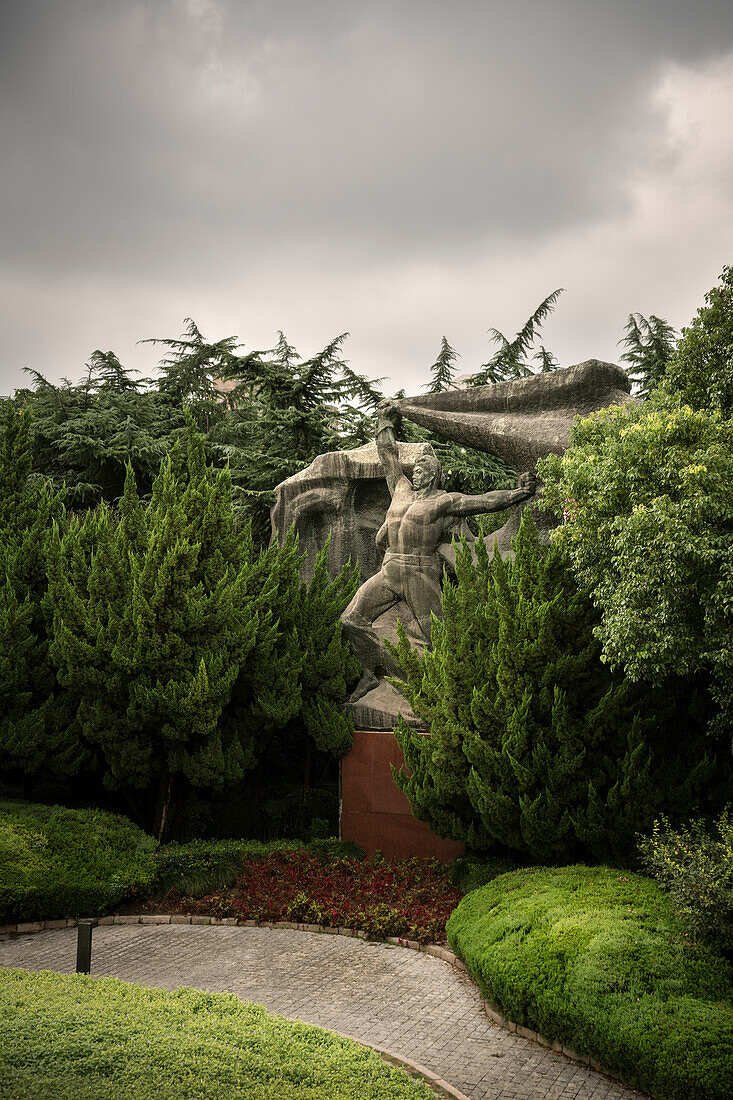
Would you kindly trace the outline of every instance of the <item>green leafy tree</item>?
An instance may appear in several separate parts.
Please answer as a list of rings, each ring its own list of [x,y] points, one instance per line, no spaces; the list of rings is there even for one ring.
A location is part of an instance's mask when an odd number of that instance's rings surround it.
[[[628,374],[639,387],[638,395],[646,399],[664,377],[675,349],[676,341],[676,331],[664,320],[652,314],[648,319],[638,313],[631,313],[628,318],[624,336],[620,342],[626,349],[619,359],[629,364]]]
[[[254,537],[261,544],[269,539],[269,509],[274,500],[274,486],[306,467],[320,453],[360,445],[372,439],[374,428],[373,411],[382,395],[376,384],[353,372],[341,353],[346,334],[337,337],[311,359],[303,360],[281,332],[275,349],[231,359],[226,368],[225,379],[235,384],[229,393],[231,412],[210,432],[209,443],[229,463],[240,509],[252,520]]]
[[[148,495],[163,457],[184,431],[184,409],[156,390],[142,389],[143,383],[135,381],[113,353],[96,351],[90,358],[85,379],[77,386],[65,381],[56,387],[37,372],[31,371],[35,386],[17,392],[16,400],[31,411],[32,469],[50,480],[55,489],[63,489],[66,506],[76,510],[93,507],[101,501],[113,502],[122,496],[128,464],[133,466],[140,494]]]
[[[353,723],[343,709],[348,687],[359,678],[360,668],[342,634],[341,616],[353,597],[359,584],[358,567],[348,562],[334,579],[328,573],[326,546],[318,555],[309,585],[301,585],[295,616],[295,630],[304,654],[301,681],[302,704],[301,717],[310,742],[318,749],[339,757],[349,752],[352,746]]]
[[[206,432],[225,415],[226,406],[221,384],[231,363],[237,360],[236,351],[240,345],[236,336],[226,337],[214,343],[207,342],[195,322],[187,317],[184,322],[186,329],[180,338],[150,338],[140,342],[164,345],[171,353],[159,362],[158,390],[176,407],[181,408],[185,405],[191,411],[199,431]]]
[[[698,311],[690,326],[683,328],[681,338],[669,363],[665,384],[671,392],[678,393],[684,402],[695,409],[718,410],[726,417],[733,416],[733,267],[725,266],[721,274],[720,282],[705,295],[705,303]]]
[[[693,409],[659,385],[647,402],[607,408],[575,424],[566,454],[547,458],[538,468],[545,485],[545,506],[565,519],[552,538],[568,552],[577,575],[602,615],[596,630],[607,662],[623,669],[633,679],[661,682],[667,675],[688,675],[703,671],[711,672],[723,727],[733,725],[733,503],[733,422],[719,413]]]
[[[282,802],[286,787],[297,792],[298,800],[307,806],[311,789],[320,781],[315,769],[325,774],[333,761],[352,748],[353,724],[343,708],[350,687],[359,677],[359,666],[342,635],[341,616],[359,584],[358,569],[347,564],[336,577],[329,576],[326,547],[318,555],[310,582],[306,586],[299,578],[303,557],[291,532],[282,548],[273,543],[261,553],[254,569],[254,588],[260,587],[259,576],[269,588],[268,603],[278,621],[279,639],[263,666],[259,660],[250,661],[235,684],[231,713],[239,727],[250,729],[259,764],[252,778],[250,794],[256,813],[261,813],[263,797],[270,803]]]
[[[444,621],[433,621],[432,652],[417,656],[403,632],[397,654],[407,675],[400,685],[416,714],[428,724],[429,736],[421,736],[401,721],[396,734],[410,772],[395,776],[416,813],[440,835],[465,840],[472,849],[503,849],[540,861],[566,861],[577,858],[625,859],[633,852],[635,832],[649,825],[660,809],[675,814],[697,800],[718,780],[710,745],[700,732],[693,737],[695,708],[702,704],[694,690],[658,692],[635,686],[603,665],[593,632],[597,617],[589,600],[577,588],[565,558],[557,547],[542,548],[530,513],[525,513],[515,545],[515,561],[503,561],[497,552],[490,564],[484,543],[477,543],[475,562],[467,546],[458,555],[456,585],[444,587]],[[670,729],[677,733],[670,749]]]

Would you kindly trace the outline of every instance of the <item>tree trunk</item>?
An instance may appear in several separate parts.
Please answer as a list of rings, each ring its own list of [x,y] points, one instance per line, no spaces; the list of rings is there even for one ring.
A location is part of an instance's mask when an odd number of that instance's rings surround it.
[[[173,775],[166,770],[161,777],[156,815],[155,832],[156,838],[160,844],[170,823],[169,816],[173,784]]]

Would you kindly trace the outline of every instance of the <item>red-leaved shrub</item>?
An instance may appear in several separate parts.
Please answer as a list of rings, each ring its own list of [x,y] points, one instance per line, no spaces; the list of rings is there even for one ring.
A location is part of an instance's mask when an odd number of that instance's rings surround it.
[[[413,858],[401,861],[338,859],[324,863],[318,856],[303,850],[276,852],[263,858],[247,858],[234,887],[195,901],[186,899],[189,910],[216,916],[267,921],[289,921],[360,929],[379,937],[398,936],[422,942],[444,942],[446,920],[462,896],[449,882],[445,867],[436,860]]]

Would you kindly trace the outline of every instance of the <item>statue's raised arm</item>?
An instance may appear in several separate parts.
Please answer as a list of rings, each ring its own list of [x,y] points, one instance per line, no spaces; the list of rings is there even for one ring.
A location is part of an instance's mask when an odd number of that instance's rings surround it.
[[[389,490],[390,495],[394,495],[397,484],[401,478],[405,476],[400,462],[399,453],[394,431],[394,417],[396,413],[396,407],[390,402],[385,400],[380,402],[378,406],[378,418],[376,440],[378,452]]]

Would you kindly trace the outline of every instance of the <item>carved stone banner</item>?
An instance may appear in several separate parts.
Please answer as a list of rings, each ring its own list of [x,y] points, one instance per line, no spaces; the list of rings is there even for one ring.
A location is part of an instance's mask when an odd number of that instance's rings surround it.
[[[456,389],[399,400],[394,403],[401,414],[411,421],[468,447],[495,455],[503,459],[518,472],[535,468],[537,461],[551,453],[562,454],[567,447],[573,422],[576,417],[584,417],[601,408],[630,401],[631,384],[625,371],[616,365],[596,360],[589,360],[581,364],[515,381]]]

